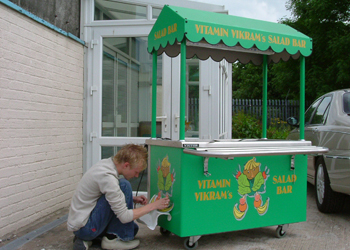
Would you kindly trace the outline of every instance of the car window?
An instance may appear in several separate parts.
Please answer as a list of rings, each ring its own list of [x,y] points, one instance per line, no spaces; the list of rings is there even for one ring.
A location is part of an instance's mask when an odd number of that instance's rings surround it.
[[[343,95],[343,100],[344,112],[348,114],[350,114],[350,92],[348,92]]]
[[[326,120],[328,113],[327,111],[329,108],[332,97],[331,96],[327,96],[323,98],[323,99],[317,108],[316,112],[315,112],[313,117],[310,123],[311,124],[324,124],[324,123]]]
[[[324,118],[323,123],[325,123],[328,117],[329,112],[331,104],[330,106],[330,103],[327,107],[326,111],[324,115]]]
[[[306,125],[310,123],[310,120],[314,112],[319,104],[321,100],[322,99],[319,99],[315,101],[308,109],[305,114],[305,123]]]

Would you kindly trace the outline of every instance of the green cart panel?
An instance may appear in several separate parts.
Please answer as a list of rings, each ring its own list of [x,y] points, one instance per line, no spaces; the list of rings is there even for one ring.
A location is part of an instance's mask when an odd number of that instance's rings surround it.
[[[208,176],[204,172],[204,157],[184,153],[182,148],[176,148],[150,145],[149,190],[150,197],[164,197],[168,194],[173,205],[171,212],[172,219],[168,221],[166,216],[160,216],[158,222],[160,226],[181,237],[210,234],[231,231],[286,224],[306,221],[307,155],[295,155],[295,169],[291,168],[292,155],[236,157],[234,159],[208,158]]]

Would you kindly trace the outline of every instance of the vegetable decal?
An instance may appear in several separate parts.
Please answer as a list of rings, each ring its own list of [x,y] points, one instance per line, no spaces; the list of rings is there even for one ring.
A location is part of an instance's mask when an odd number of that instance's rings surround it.
[[[158,188],[158,194],[154,194],[150,201],[151,202],[153,202],[168,195],[169,198],[172,197],[173,184],[175,181],[175,171],[170,172],[171,166],[171,164],[168,159],[167,155],[162,161],[160,165],[160,160],[157,167],[158,180],[157,184]],[[169,206],[162,210],[159,211],[163,212],[169,212],[173,209],[174,205],[175,204],[170,201]]]
[[[158,172],[158,189],[163,193],[161,194],[166,195],[167,192],[171,197],[172,191],[173,190],[169,190],[172,188],[173,183],[175,180],[175,174],[173,169],[173,173],[170,173],[170,169],[171,165],[169,161],[168,160],[168,156],[166,156],[162,161],[161,167],[158,166],[157,170]]]
[[[261,193],[262,194],[266,192],[266,181],[269,177],[268,173],[269,171],[266,165],[264,172],[260,170],[261,163],[257,162],[255,157],[246,163],[243,172],[241,171],[240,166],[238,171],[234,175],[237,180],[238,186],[238,194],[242,196],[239,202],[234,205],[233,213],[237,221],[238,220],[242,220],[245,216],[248,210],[247,197],[254,198],[254,206],[260,216],[264,215],[267,212],[269,204],[269,199],[268,197],[263,205]]]

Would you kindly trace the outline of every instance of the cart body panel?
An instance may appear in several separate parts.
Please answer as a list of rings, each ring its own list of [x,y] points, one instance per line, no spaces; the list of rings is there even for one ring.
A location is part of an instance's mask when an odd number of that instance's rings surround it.
[[[171,202],[174,206],[170,212],[172,218],[169,222],[165,216],[159,216],[158,224],[165,229],[181,237],[210,234],[231,231],[248,229],[306,221],[306,197],[307,187],[306,174],[307,156],[303,154],[295,155],[266,155],[238,157],[224,159],[215,157],[206,158],[201,156],[185,153],[184,148],[169,146],[149,145],[149,188],[148,192],[151,197],[155,195],[162,197],[169,195]],[[204,169],[206,159],[208,174],[205,176]]]

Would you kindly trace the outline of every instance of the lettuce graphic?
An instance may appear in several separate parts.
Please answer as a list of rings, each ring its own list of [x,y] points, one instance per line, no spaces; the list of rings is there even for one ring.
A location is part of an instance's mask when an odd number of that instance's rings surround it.
[[[161,190],[165,190],[164,180],[162,171],[158,171],[158,188]]]
[[[170,190],[168,189],[170,189],[172,185],[172,181],[171,174],[168,174],[166,178],[165,185],[165,189],[163,190],[168,191]]]
[[[259,174],[258,172],[254,179],[254,183],[252,189],[255,193],[257,191],[262,187],[260,186],[264,185],[265,181],[263,177],[263,175],[260,171]]]
[[[255,177],[253,180],[249,181],[246,175],[242,174],[238,177],[237,182],[238,180],[238,191],[242,196],[246,194],[250,195],[255,192],[259,190],[265,183],[265,181],[261,172],[259,172]]]
[[[251,193],[250,183],[246,175],[243,174],[239,176],[237,182],[238,180],[238,191],[243,197],[243,195]]]

